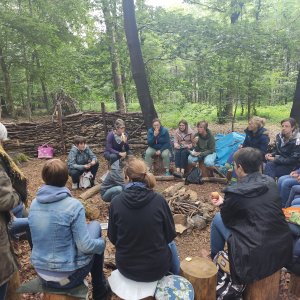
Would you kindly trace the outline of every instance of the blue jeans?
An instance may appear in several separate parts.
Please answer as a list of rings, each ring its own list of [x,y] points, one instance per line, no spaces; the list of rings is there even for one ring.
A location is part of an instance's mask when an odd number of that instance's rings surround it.
[[[120,159],[121,157],[120,155],[113,153],[105,152],[104,155],[104,157],[109,163],[111,165],[116,161]]]
[[[213,219],[211,225],[210,239],[211,245],[211,258],[214,258],[216,254],[220,251],[224,250],[225,243],[228,239],[231,234],[231,232],[224,224],[221,217],[220,213],[218,212]]]
[[[188,149],[184,148],[182,149],[175,149],[175,167],[178,168],[182,169],[186,169],[186,168],[188,164],[188,157],[190,153]]]
[[[8,282],[0,286],[0,300],[5,300],[6,296],[7,286],[8,288]]]
[[[296,185],[292,186],[289,196],[288,201],[287,199],[286,207],[292,206],[294,202],[294,200],[300,200],[300,199],[297,198],[300,198],[300,185],[299,183]]]
[[[295,166],[287,165],[279,165],[275,163],[272,161],[268,161],[265,166],[264,170],[264,174],[269,176],[275,179],[276,177],[278,178],[282,176],[290,174],[295,168]]]
[[[299,183],[297,179],[289,175],[283,175],[285,176],[281,176],[278,180],[278,186],[282,204],[282,207],[289,207],[285,204],[287,204],[291,190],[294,185],[299,185]]]
[[[18,239],[18,235],[24,233],[26,233],[26,236],[29,244],[32,250],[32,243],[31,234],[29,226],[28,218],[15,218],[8,226],[8,231],[11,237],[15,239]]]
[[[179,275],[180,271],[180,263],[179,256],[177,250],[176,245],[174,241],[168,244],[168,245],[171,251],[172,256],[172,260],[170,272],[175,275]]]
[[[204,157],[193,156],[191,153],[188,157],[188,163],[191,164],[198,162],[204,159],[204,162],[205,166],[214,166],[215,161],[216,157],[216,153],[213,153],[208,155],[203,158]]]
[[[105,192],[101,197],[105,202],[111,202],[111,201],[114,197],[122,192],[123,188],[120,186],[115,186],[111,188],[106,191]]]
[[[61,289],[71,289],[82,284],[84,279],[90,271],[92,278],[93,294],[101,295],[106,293],[106,288],[105,284],[106,284],[105,278],[103,273],[103,269],[104,253],[101,255],[94,254],[89,264],[77,270],[71,275],[68,278],[70,282],[62,287],[59,282],[46,281],[41,278],[43,285],[50,288]],[[91,223],[87,224],[88,230],[92,239],[101,238],[101,227],[99,221],[92,221]]]

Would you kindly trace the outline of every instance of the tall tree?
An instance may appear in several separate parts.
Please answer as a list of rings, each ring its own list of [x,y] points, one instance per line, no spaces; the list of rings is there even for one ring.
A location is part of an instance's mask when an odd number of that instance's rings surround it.
[[[298,78],[297,82],[296,87],[293,104],[292,107],[291,111],[290,116],[296,119],[297,123],[300,124],[300,70],[299,68]]]
[[[138,33],[136,21],[135,12],[134,0],[123,0],[124,25],[128,48],[130,57],[132,73],[133,78],[136,86],[138,99],[140,104],[145,124],[149,129],[152,125],[152,120],[157,117],[157,113],[155,109],[153,101],[151,97],[144,64]]]

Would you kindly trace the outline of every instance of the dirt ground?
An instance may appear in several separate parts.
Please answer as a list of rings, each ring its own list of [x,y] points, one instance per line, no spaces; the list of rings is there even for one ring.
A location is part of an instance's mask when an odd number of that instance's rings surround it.
[[[175,240],[181,260],[188,256],[200,256],[204,249],[208,254],[210,249],[209,240],[210,228],[209,224],[205,229],[201,230],[194,229],[191,233],[183,233],[182,235],[178,235]],[[34,198],[38,188],[42,185],[41,172],[44,162],[43,160],[35,159],[31,159],[30,161],[22,164],[21,167],[28,179],[29,183],[29,203]],[[30,249],[26,241],[21,241],[19,244],[19,253],[17,254],[20,266],[21,283],[29,280],[36,276],[35,272],[30,263]],[[92,218],[98,220],[102,223],[108,221],[108,212],[109,204],[102,201],[99,195],[95,195],[93,198],[88,200],[85,204],[89,209]],[[224,185],[213,183],[206,183],[203,185],[190,185],[189,188],[197,192],[202,201],[209,201],[209,194],[213,191],[221,192],[224,187]],[[297,298],[288,295],[287,286],[289,279],[289,273],[282,272],[280,299],[288,300],[289,299],[293,300]],[[102,158],[98,157],[100,160],[100,167],[97,176],[98,181],[107,170],[107,165]],[[108,259],[114,257],[114,246],[108,241],[104,256]],[[158,182],[155,189],[160,192],[175,182]],[[212,132],[220,132],[224,133],[229,132],[229,126],[215,126]],[[26,295],[22,295],[22,299],[42,299],[40,294],[28,294]],[[78,197],[82,191],[78,190],[72,193],[74,197]],[[107,277],[110,273],[111,269],[107,267],[104,270]],[[278,132],[279,127],[275,126],[271,129],[273,133]],[[68,182],[68,187],[71,188],[71,182]],[[120,299],[113,295],[112,299]],[[66,157],[59,157],[65,161]],[[106,231],[104,230],[104,236],[106,235]],[[240,132],[244,127],[240,128]],[[91,299],[90,294],[88,299]]]

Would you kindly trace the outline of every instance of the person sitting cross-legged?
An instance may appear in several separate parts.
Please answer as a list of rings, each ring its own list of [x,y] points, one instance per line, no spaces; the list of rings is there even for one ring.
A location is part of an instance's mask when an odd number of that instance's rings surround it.
[[[69,174],[72,178],[72,189],[77,189],[79,184],[80,176],[85,172],[91,172],[93,178],[91,178],[91,185],[93,186],[97,171],[99,167],[99,163],[96,156],[89,147],[86,143],[86,138],[80,136],[76,136],[74,140],[74,144],[71,149],[67,161]]]
[[[190,164],[194,164],[200,161],[204,162],[205,166],[213,166],[216,158],[215,145],[215,141],[214,137],[211,132],[208,128],[208,123],[205,121],[199,121],[197,124],[197,128],[198,132],[195,134],[194,138],[194,142],[195,148],[189,153],[191,153],[188,158],[189,165]]]
[[[57,289],[70,289],[82,284],[84,279],[90,272],[92,277],[93,297],[94,300],[105,300],[109,291],[106,281],[103,274],[103,260],[105,245],[105,241],[101,236],[101,227],[99,222],[93,221],[88,224],[86,223],[84,207],[79,200],[73,198],[70,191],[65,186],[68,179],[68,170],[66,164],[58,159],[53,159],[46,162],[42,170],[42,178],[45,183],[38,191],[35,199],[32,201],[28,217],[33,246],[31,257],[31,262],[34,267],[44,286]]]
[[[226,187],[224,199],[220,196],[216,198],[212,197],[212,203],[220,208],[220,212],[215,215],[211,225],[211,257],[213,257],[220,251],[224,249],[225,242],[227,241],[231,276],[234,282],[238,282],[242,284],[253,282],[269,276],[288,264],[292,258],[292,236],[282,211],[278,190],[275,182],[271,177],[261,174],[263,158],[261,151],[248,147],[238,150],[234,155],[234,166],[238,181],[235,183]]]
[[[148,135],[147,139],[148,143],[148,147],[145,154],[145,161],[147,165],[149,170],[152,168],[153,160],[153,156],[161,156],[165,170],[165,175],[168,176],[170,175],[169,169],[170,167],[170,152],[171,146],[169,133],[168,129],[162,126],[160,120],[157,118],[152,121],[152,127],[148,131]]]

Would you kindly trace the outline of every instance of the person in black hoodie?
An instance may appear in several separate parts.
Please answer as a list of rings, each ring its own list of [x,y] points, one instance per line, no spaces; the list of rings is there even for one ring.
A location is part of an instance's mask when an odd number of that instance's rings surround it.
[[[263,154],[257,149],[248,147],[238,150],[234,155],[234,167],[238,178],[238,182],[225,188],[224,193],[225,193],[224,200],[221,196],[217,199],[212,199],[213,204],[220,207],[220,213],[217,213],[212,222],[211,227],[211,256],[213,257],[224,248],[225,241],[227,241],[231,275],[234,282],[241,283],[250,283],[269,276],[288,264],[292,257],[292,236],[281,209],[281,202],[276,184],[271,177],[261,174]]]
[[[134,158],[128,162],[125,172],[130,181],[125,187],[123,192],[113,198],[110,207],[108,229],[108,236],[110,240],[116,247],[116,265],[120,273],[127,278],[140,282],[152,282],[160,279],[169,272],[179,275],[179,260],[175,244],[173,240],[176,236],[174,221],[171,212],[167,203],[163,196],[153,191],[156,182],[154,176],[147,171],[147,166],[142,160]]]

